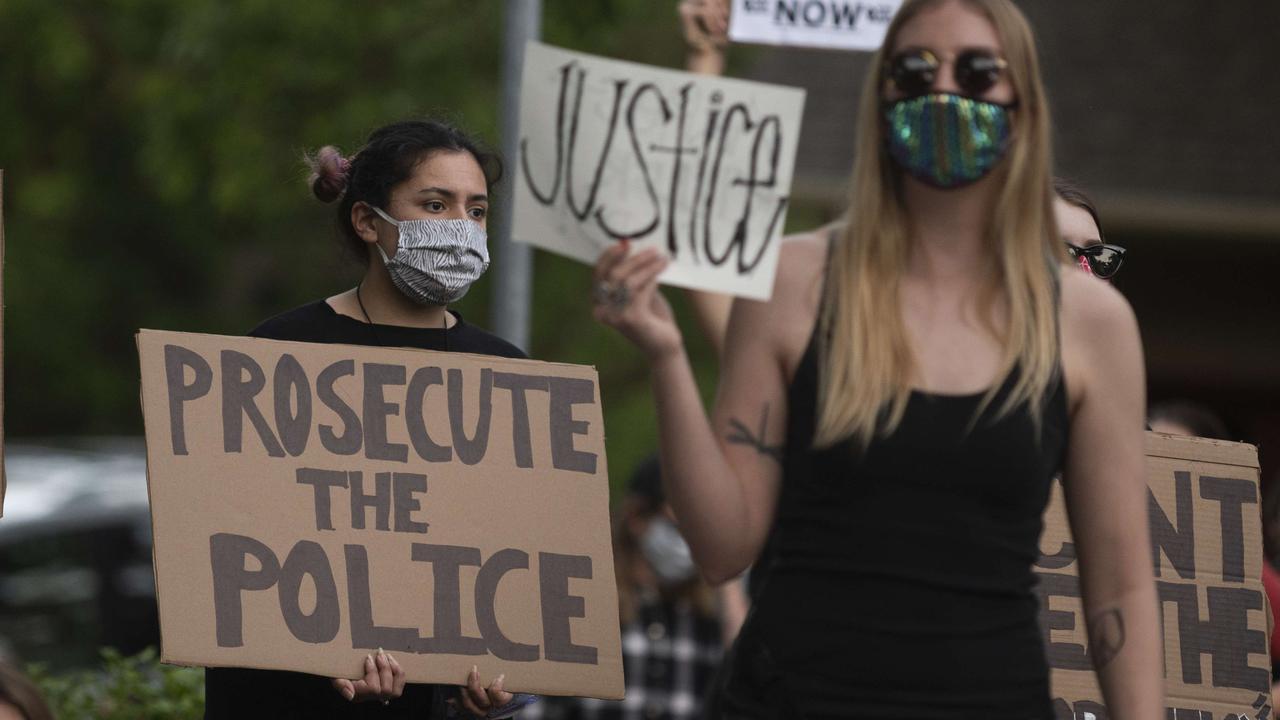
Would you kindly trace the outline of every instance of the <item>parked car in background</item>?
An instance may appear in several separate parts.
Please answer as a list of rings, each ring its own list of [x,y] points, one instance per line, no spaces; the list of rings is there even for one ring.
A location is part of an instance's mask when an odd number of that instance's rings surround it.
[[[57,671],[98,664],[100,647],[111,646],[128,655],[159,643],[154,583],[144,441],[136,436],[7,441],[5,451],[7,490],[0,525],[0,654],[21,663],[40,662]]]

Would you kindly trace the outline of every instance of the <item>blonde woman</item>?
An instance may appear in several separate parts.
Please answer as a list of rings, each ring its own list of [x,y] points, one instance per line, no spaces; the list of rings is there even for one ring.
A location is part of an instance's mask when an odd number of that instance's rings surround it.
[[[701,571],[713,583],[737,575],[753,561],[773,528],[772,566],[734,649],[716,718],[1051,718],[1048,675],[1030,586],[1050,479],[1061,469],[1080,558],[1083,598],[1094,660],[1112,718],[1162,718],[1161,657],[1143,483],[1143,364],[1135,316],[1119,293],[1085,273],[1071,272],[1054,221],[1048,112],[1031,30],[1009,0],[907,0],[892,24],[863,91],[849,224],[831,240],[822,234],[789,242],[769,302],[737,301],[729,323],[719,391],[710,421],[703,411],[678,328],[655,283],[667,260],[650,251],[629,255],[625,243],[604,253],[596,267],[595,315],[633,340],[651,362],[667,494]]]

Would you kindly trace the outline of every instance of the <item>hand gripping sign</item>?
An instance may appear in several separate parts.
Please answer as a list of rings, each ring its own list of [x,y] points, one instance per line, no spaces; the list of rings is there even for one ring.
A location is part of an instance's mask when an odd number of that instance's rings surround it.
[[[802,90],[674,71],[601,58],[530,42],[526,50],[521,96],[520,150],[515,165],[514,238],[591,264],[609,244],[628,237],[640,246],[659,246],[673,261],[660,279],[665,283],[763,299],[770,296],[787,206],[804,99]]]
[[[603,427],[596,373],[592,368],[453,353],[301,343],[144,330],[138,335],[163,661],[179,664],[268,668],[347,677],[358,675],[365,654],[380,647],[395,653],[410,682],[462,683],[474,663],[490,678],[505,672],[507,690],[620,698],[623,689],[615,580],[611,552]]]

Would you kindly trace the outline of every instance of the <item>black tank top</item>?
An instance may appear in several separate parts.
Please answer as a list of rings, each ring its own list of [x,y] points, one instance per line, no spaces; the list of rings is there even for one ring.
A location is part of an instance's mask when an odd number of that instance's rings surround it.
[[[971,423],[984,395],[939,395],[913,391],[899,428],[861,451],[850,441],[823,450],[813,448],[818,388],[818,350],[812,338],[788,389],[788,419],[783,478],[764,579],[728,671],[722,717],[851,718],[1051,718],[1047,667],[1038,626],[1032,571],[1051,481],[1061,466],[1068,424],[1065,390],[1060,379],[1051,384],[1038,426],[1025,403],[1002,417],[997,412],[1018,378],[1011,372],[976,423]]]

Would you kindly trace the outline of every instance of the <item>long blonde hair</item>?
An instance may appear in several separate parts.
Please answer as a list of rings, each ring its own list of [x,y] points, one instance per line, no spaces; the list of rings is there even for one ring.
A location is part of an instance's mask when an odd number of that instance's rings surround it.
[[[899,288],[908,257],[908,224],[898,172],[884,148],[881,113],[882,69],[902,27],[922,10],[947,0],[907,0],[889,27],[881,50],[875,55],[862,90],[848,225],[832,247],[819,328],[823,342],[815,446],[828,447],[851,437],[864,448],[878,434],[890,434],[900,424],[910,395],[915,363],[900,311]],[[1059,370],[1055,274],[1065,256],[1056,229],[1052,206],[1050,120],[1032,32],[1022,13],[1008,0],[958,0],[986,14],[999,36],[1018,103],[1007,154],[994,180],[1001,182],[986,238],[999,260],[979,294],[981,316],[1003,346],[1001,370],[980,403],[978,414],[988,406],[1010,372],[1018,368],[1017,381],[998,413],[1006,414],[1026,401],[1034,418],[1040,418],[1044,396]],[[1001,295],[1008,301],[1008,321],[1004,328],[995,327],[993,310]]]

